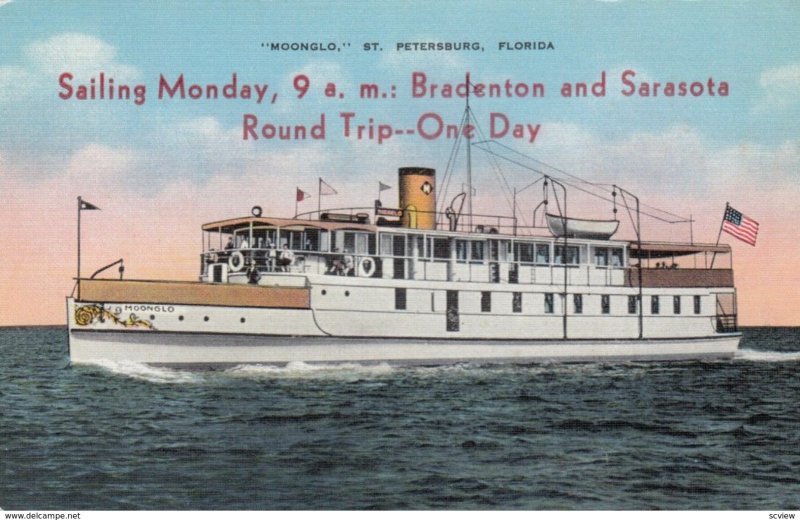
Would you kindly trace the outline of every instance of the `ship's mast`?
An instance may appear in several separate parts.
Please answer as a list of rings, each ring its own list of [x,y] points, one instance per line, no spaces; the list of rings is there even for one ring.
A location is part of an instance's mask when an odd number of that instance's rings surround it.
[[[471,133],[470,129],[471,113],[469,102],[470,84],[470,76],[468,72],[466,75],[466,84],[467,88],[466,93],[466,124],[464,128],[466,135],[467,142],[466,151],[467,198],[468,224],[468,229],[471,233],[473,229],[472,217],[473,213],[472,200],[472,194],[473,190],[472,185],[471,156]]]

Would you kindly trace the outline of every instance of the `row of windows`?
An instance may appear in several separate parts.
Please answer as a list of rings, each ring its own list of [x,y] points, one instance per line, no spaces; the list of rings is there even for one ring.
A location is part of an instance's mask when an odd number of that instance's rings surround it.
[[[439,260],[450,260],[454,247],[456,261],[464,263],[470,262],[481,263],[486,260],[495,261],[506,261],[512,257],[512,244],[514,259],[523,264],[549,265],[552,259],[554,264],[578,265],[586,262],[586,246],[568,245],[565,252],[564,246],[556,244],[551,248],[551,243],[515,242],[492,240],[480,240],[452,239],[448,237],[428,237],[425,241],[421,235],[407,235],[381,233],[380,238],[380,255],[413,257],[415,248],[417,257]],[[593,246],[591,249],[595,265],[620,267],[624,265],[624,248]]]
[[[407,290],[403,288],[395,288],[395,310],[407,310]],[[584,314],[584,294],[572,294],[573,314]],[[544,312],[552,315],[555,311],[555,293],[544,293]],[[481,312],[491,312],[492,293],[488,291],[481,291]],[[512,313],[522,313],[522,292],[512,292]],[[610,295],[601,295],[600,304],[601,314],[611,314],[611,306]],[[638,314],[638,296],[633,295],[628,297],[628,314]],[[660,297],[653,295],[651,299],[651,314],[660,314]],[[693,295],[693,308],[694,314],[702,314],[701,296]],[[673,296],[673,314],[681,314],[681,296]]]

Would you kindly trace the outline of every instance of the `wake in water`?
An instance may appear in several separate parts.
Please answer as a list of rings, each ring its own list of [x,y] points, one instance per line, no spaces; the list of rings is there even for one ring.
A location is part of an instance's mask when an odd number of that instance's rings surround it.
[[[171,369],[162,367],[156,367],[141,363],[129,361],[122,361],[118,362],[112,361],[105,360],[94,362],[93,365],[99,367],[112,373],[150,382],[155,383],[198,383],[202,381],[202,375],[197,373]]]
[[[517,372],[523,371],[530,375],[546,373],[569,374],[575,376],[608,376],[610,371],[617,371],[629,375],[633,372],[650,372],[658,367],[669,367],[672,363],[630,363],[615,365],[592,363],[509,365],[477,365],[468,363],[434,366],[392,366],[387,363],[373,364],[345,363],[314,364],[302,362],[292,362],[282,366],[257,364],[243,364],[224,370],[222,374],[232,377],[250,379],[310,379],[321,380],[328,379],[349,382],[396,374],[400,369],[407,375],[419,378],[462,378],[506,371]],[[112,373],[154,383],[202,383],[211,372],[201,372],[150,366],[143,363],[127,361],[99,361],[93,364]],[[783,352],[742,349],[736,353],[734,360],[775,363],[800,362],[800,351]]]
[[[373,377],[391,374],[394,370],[389,364],[385,363],[365,365],[353,363],[311,364],[303,362],[291,362],[283,366],[263,365],[259,364],[249,365],[239,365],[225,371],[224,373],[238,377],[253,378],[269,378],[328,379],[355,380],[367,377]]]
[[[745,349],[741,349],[736,354],[735,359],[740,360],[766,362],[785,362],[800,361],[800,352],[796,351],[783,352],[779,351],[765,351]]]

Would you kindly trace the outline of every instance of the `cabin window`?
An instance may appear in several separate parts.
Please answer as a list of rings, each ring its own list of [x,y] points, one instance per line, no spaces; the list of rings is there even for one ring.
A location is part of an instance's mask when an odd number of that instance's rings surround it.
[[[456,255],[457,261],[464,263],[469,259],[469,242],[464,240],[456,240]]]
[[[694,299],[694,314],[701,314],[702,309],[701,308],[701,296],[695,294]]]
[[[484,260],[485,254],[484,242],[480,241],[471,241],[471,259],[473,262],[480,263]]]
[[[405,235],[382,233],[380,236],[380,255],[387,257],[393,256],[397,257],[401,257],[405,256]]]
[[[602,314],[610,314],[610,296],[608,295],[601,295],[601,310]]]
[[[319,250],[323,252],[330,252],[330,234],[326,231],[320,231],[320,242]]]
[[[673,313],[676,314],[680,314],[681,312],[681,297],[679,296],[674,296],[673,301]]]
[[[546,265],[550,263],[550,248],[549,244],[536,244],[536,256],[535,263],[541,265]]]
[[[610,252],[611,254],[610,258],[612,267],[619,267],[623,266],[623,261],[624,257],[622,248],[611,248]]]
[[[522,263],[526,263],[530,264],[534,262],[534,251],[535,245],[531,243],[516,243],[516,257],[518,261]]]
[[[406,242],[406,256],[410,257],[414,257],[414,249],[416,244],[417,252],[417,256],[421,258],[427,258],[427,255],[425,247],[426,242],[421,235],[408,235]]]
[[[628,313],[631,314],[636,314],[638,311],[638,296],[628,296]]]
[[[491,292],[487,291],[483,291],[481,294],[481,312],[491,312]]]
[[[253,233],[253,246],[260,249],[270,249],[275,247],[276,241],[276,230],[260,227],[262,228],[254,228]]]
[[[393,236],[389,234],[380,234],[380,255],[386,257],[393,255]]]
[[[583,301],[582,294],[574,294],[573,297],[574,313],[577,314],[582,314],[583,312]]]
[[[558,246],[558,244],[555,248],[555,263],[558,264],[578,265],[580,262],[580,250],[578,246],[567,246],[566,253],[566,262],[564,256],[564,246]]]
[[[456,240],[456,257],[458,261],[463,263],[469,261],[475,263],[482,263],[485,253],[484,242],[478,241]]]
[[[608,248],[602,247],[595,247],[594,250],[594,262],[596,266],[605,266],[609,265],[609,252]]]
[[[372,255],[376,254],[377,244],[377,236],[373,233],[367,233],[368,250],[368,254]]]
[[[450,238],[432,238],[431,240],[432,256],[434,259],[441,260],[450,260]]]
[[[660,311],[660,307],[659,296],[655,295],[651,297],[651,314],[657,315]]]
[[[407,306],[407,293],[405,288],[395,288],[395,310],[406,310]]]
[[[345,253],[355,253],[356,243],[356,237],[355,233],[349,232],[344,232],[343,251]]]
[[[544,305],[545,313],[550,314],[554,314],[554,297],[553,293],[544,293]]]
[[[512,313],[522,313],[522,292],[512,292]]]

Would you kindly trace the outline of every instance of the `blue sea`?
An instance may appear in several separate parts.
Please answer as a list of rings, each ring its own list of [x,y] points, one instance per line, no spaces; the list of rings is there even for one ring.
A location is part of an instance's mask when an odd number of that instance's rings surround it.
[[[292,364],[286,367],[245,366],[223,371],[189,372],[126,363],[73,367],[68,364],[65,328],[0,328],[0,508],[16,510],[70,510],[435,509],[607,510],[612,509],[800,509],[800,328],[746,328],[739,356],[734,360],[702,362],[605,363],[416,367]]]

